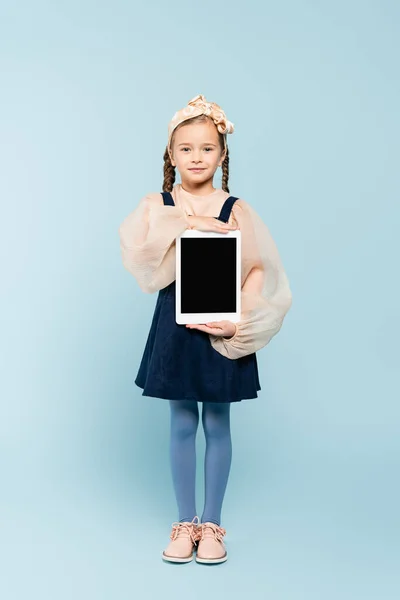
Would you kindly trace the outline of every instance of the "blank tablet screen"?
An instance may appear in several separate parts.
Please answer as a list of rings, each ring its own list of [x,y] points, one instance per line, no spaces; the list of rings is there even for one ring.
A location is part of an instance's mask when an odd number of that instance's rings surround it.
[[[236,311],[237,242],[237,238],[181,238],[181,313],[231,313]]]

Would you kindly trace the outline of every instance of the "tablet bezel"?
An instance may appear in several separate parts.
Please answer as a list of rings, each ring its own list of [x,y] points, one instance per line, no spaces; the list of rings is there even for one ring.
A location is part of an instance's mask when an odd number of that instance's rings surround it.
[[[241,315],[241,234],[240,230],[230,231],[226,233],[207,232],[196,230],[187,230],[176,238],[176,312],[175,316],[177,324],[204,324],[208,322],[227,320],[236,323],[240,321]],[[231,237],[237,238],[237,242],[236,247],[237,251],[236,272],[236,304],[237,308],[236,312],[224,313],[181,313],[181,238],[226,238]]]

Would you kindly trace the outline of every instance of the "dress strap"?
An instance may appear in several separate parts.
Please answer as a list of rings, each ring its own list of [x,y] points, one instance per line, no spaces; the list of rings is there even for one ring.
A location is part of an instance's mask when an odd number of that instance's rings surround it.
[[[175,204],[172,196],[170,192],[161,192],[163,199],[164,205],[175,206]]]
[[[227,223],[229,220],[232,208],[237,199],[239,198],[231,196],[227,198],[222,207],[220,214],[217,218],[217,219]]]

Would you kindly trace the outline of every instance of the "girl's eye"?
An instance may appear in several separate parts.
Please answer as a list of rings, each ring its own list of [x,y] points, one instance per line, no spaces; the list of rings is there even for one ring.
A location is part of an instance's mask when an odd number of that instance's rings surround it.
[[[191,149],[188,147],[182,147],[181,149],[182,151],[189,150]],[[203,149],[210,151],[213,151],[213,148],[211,147],[207,147]]]

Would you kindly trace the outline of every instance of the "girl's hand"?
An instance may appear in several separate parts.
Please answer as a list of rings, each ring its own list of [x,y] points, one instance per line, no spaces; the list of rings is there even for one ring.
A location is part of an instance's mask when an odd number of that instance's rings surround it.
[[[226,233],[232,230],[236,230],[237,227],[228,223],[225,223],[213,217],[197,216],[188,216],[187,218],[192,229],[195,229],[201,231],[208,231],[220,233]]]
[[[229,338],[233,337],[236,332],[236,325],[230,321],[224,320],[223,321],[207,323],[208,324],[187,324],[186,327],[190,329],[197,329],[213,335],[218,336]]]

